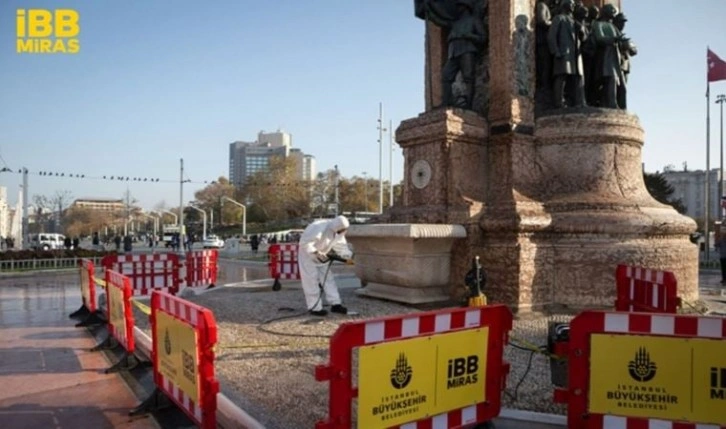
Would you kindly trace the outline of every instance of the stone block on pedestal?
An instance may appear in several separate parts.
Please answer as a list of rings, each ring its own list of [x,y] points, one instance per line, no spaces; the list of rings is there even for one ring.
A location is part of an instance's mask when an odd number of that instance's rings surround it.
[[[403,224],[371,224],[369,225],[352,225],[346,235],[354,250],[356,264],[355,268],[356,274],[366,286],[356,292],[363,295],[411,304],[431,303],[449,300],[448,286],[450,281],[450,255],[454,240],[466,238],[466,230],[459,225]]]

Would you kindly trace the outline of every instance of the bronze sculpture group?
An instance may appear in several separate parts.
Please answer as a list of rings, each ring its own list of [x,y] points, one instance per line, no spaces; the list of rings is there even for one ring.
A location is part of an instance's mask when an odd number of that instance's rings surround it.
[[[637,55],[637,48],[623,33],[626,17],[612,4],[605,4],[600,11],[595,5],[588,8],[581,3],[573,0],[540,0],[536,6],[536,43],[538,102],[554,108],[581,107],[626,108],[626,91],[627,79],[630,69],[630,57]]]
[[[538,112],[549,109],[576,108],[585,106],[626,109],[627,80],[630,69],[630,57],[637,55],[637,48],[623,33],[626,17],[612,4],[605,4],[601,10],[595,6],[587,7],[579,0],[538,0],[535,11],[536,103]],[[488,0],[415,0],[415,15],[448,30],[446,41],[448,48],[446,62],[441,72],[442,105],[471,109],[474,93],[476,64],[487,46],[487,10]],[[455,96],[453,90],[454,82],[459,74],[466,88],[463,95]]]

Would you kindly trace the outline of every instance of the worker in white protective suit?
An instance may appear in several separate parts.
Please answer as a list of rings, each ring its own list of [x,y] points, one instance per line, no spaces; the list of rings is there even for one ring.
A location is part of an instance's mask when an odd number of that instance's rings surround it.
[[[345,233],[349,226],[349,220],[344,216],[339,216],[333,219],[319,220],[314,222],[307,226],[300,238],[299,245],[298,260],[302,285],[308,310],[312,314],[318,316],[324,316],[328,313],[323,308],[322,292],[319,285],[323,288],[326,300],[331,306],[331,312],[343,314],[347,314],[347,309],[342,304],[334,277],[327,264],[330,260],[328,254],[332,251],[343,259],[350,259],[352,254],[345,239]]]

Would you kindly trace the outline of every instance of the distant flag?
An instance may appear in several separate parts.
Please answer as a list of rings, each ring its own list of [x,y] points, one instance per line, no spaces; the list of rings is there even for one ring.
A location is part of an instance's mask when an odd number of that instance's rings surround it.
[[[722,80],[726,80],[726,62],[720,58],[713,52],[709,48],[707,51],[707,65],[708,69],[707,76],[707,81],[712,82]]]

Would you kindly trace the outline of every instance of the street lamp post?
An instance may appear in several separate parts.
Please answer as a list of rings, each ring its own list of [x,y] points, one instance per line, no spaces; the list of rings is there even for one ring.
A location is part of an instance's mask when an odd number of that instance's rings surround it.
[[[29,238],[29,228],[28,205],[28,172],[27,168],[23,167],[22,169],[23,177],[23,191],[22,196],[23,200],[22,227],[21,237],[22,237],[21,249],[26,249],[30,247]]]
[[[153,223],[153,237],[151,241],[152,243],[152,248],[154,247],[153,244],[156,240],[156,238],[158,231],[158,218],[149,213],[149,214],[141,212],[140,214],[145,217],[152,219]]]
[[[202,210],[202,209],[197,207],[190,203],[189,202],[188,207],[202,213],[203,219],[203,234],[202,239],[206,241],[207,235],[207,216],[206,211]]]
[[[177,224],[178,224],[178,218],[177,214],[174,213],[168,210],[162,209],[161,208],[161,212],[169,214],[173,216],[174,218],[174,223]]]
[[[220,199],[225,200],[226,200],[236,205],[237,205],[243,209],[243,231],[242,233],[243,237],[246,236],[246,206],[242,204],[237,201],[225,196],[224,196]]]
[[[719,200],[718,205],[720,214],[719,219],[723,222],[724,218],[724,210],[722,206],[723,202],[723,174],[724,170],[723,161],[724,157],[723,134],[723,105],[726,100],[726,94],[721,94],[717,96],[716,103],[720,104],[720,160],[719,191]],[[720,225],[723,227],[723,223]]]
[[[389,146],[390,144],[389,156],[389,209],[393,207],[394,199],[393,176],[393,164],[394,144],[393,146],[394,139],[392,123],[392,119],[389,122]]]
[[[368,202],[367,180],[367,172],[362,172],[363,180],[364,178],[363,186],[364,190],[365,206],[365,211],[367,212],[369,211]]]
[[[379,103],[379,112],[378,127],[379,135],[378,139],[379,147],[379,203],[378,207],[379,209],[379,213],[383,213],[383,186],[382,165],[383,149],[382,151],[383,139],[383,133],[387,131],[387,129],[383,127],[383,107],[382,103]]]

